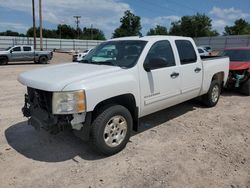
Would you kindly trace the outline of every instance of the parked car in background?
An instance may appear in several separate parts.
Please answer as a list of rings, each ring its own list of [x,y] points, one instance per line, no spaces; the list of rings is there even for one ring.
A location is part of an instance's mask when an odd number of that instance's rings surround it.
[[[39,63],[43,64],[48,63],[48,61],[52,59],[53,55],[53,52],[51,51],[40,51],[34,50],[32,46],[24,45],[15,45],[17,46],[10,47],[4,50],[5,51],[0,51],[0,65],[4,65],[8,64],[8,62],[27,61],[34,61],[35,63]]]
[[[93,50],[93,48],[91,49],[86,50],[81,53],[76,53],[78,54],[73,55],[72,61],[75,62],[80,62],[87,54]]]
[[[222,54],[223,56],[227,56],[230,58],[229,77],[227,84],[227,87],[232,88],[238,88],[240,91],[242,93],[249,96],[250,94],[250,47],[246,47],[244,48],[233,48],[225,49]]]
[[[211,56],[211,53],[205,50],[204,48],[199,47],[197,48],[200,56]]]
[[[207,51],[208,52],[212,52],[213,51],[211,47],[207,45],[203,46],[205,45],[201,46],[198,46],[198,48],[201,48]]]
[[[221,88],[225,85],[228,76],[229,66],[229,57],[201,58],[194,43],[193,39],[185,37],[169,36],[147,36],[143,37],[128,37],[112,39],[101,43],[93,52],[86,55],[80,63],[63,64],[42,68],[20,74],[17,80],[27,87],[27,93],[25,96],[25,103],[22,109],[24,116],[29,118],[29,123],[37,129],[42,128],[54,133],[59,132],[65,129],[73,129],[75,134],[84,140],[92,140],[93,148],[100,152],[107,155],[111,155],[120,151],[124,148],[129,140],[132,130],[138,131],[138,123],[140,118],[155,112],[197,97],[201,96],[202,100],[206,106],[211,107],[215,106],[219,100]]]

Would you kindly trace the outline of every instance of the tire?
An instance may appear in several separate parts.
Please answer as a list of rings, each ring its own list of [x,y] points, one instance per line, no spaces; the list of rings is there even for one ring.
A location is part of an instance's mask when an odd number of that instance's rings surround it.
[[[48,62],[48,58],[45,56],[41,56],[39,59],[39,63],[42,64],[47,64]]]
[[[0,65],[7,65],[8,63],[8,58],[6,57],[0,57]]]
[[[203,96],[202,99],[203,103],[208,107],[212,107],[216,105],[218,103],[221,91],[221,83],[217,80],[213,80],[210,85],[210,87],[208,93]]]
[[[250,96],[250,79],[249,77],[248,81],[244,82],[241,87],[240,89],[240,93],[247,96]]]
[[[133,121],[130,112],[124,107],[120,105],[114,105],[107,107],[99,113],[92,123],[91,137],[91,141],[93,145],[93,148],[99,153],[106,155],[112,155],[119,152],[123,149],[124,149],[129,140],[131,133]]]

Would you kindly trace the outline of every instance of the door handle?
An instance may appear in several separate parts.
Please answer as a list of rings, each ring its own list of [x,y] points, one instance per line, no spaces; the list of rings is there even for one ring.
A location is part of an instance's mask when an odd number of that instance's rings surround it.
[[[197,67],[196,67],[194,71],[195,73],[199,73],[201,70],[201,68]]]
[[[174,72],[169,76],[174,79],[175,78],[179,76],[179,73],[175,72]]]

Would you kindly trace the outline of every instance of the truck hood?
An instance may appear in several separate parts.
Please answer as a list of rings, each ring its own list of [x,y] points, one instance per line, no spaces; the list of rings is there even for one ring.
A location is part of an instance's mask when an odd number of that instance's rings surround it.
[[[249,69],[250,72],[250,62],[240,62],[232,61],[231,60],[229,69],[232,70],[242,70]]]
[[[66,64],[65,64],[50,66],[43,68],[37,69],[20,74],[18,78],[18,81],[24,85],[34,88],[47,91],[62,91],[64,87],[65,87],[70,84],[77,81],[90,79],[94,77],[105,75],[112,72],[116,72],[121,70],[121,68],[119,67],[104,65],[96,65],[80,63],[68,63]]]
[[[6,51],[0,51],[0,54],[8,54],[10,52]]]

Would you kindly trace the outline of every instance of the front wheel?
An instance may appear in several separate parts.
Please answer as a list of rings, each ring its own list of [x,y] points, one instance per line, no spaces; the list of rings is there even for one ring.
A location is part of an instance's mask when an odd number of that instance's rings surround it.
[[[124,149],[129,140],[131,132],[132,126],[133,120],[132,122],[132,117],[129,111],[124,107],[120,105],[113,105],[104,109],[95,119],[92,124],[91,139],[95,150],[103,154],[107,155],[111,155],[117,153],[123,149]]]
[[[215,106],[218,103],[221,91],[221,83],[217,80],[213,80],[211,83],[208,93],[203,96],[202,99],[203,102],[206,106],[211,107]]]
[[[8,58],[6,57],[0,57],[0,65],[7,65],[8,63]]]
[[[39,59],[39,63],[42,64],[47,64],[48,62],[48,58],[45,56],[41,56]]]

